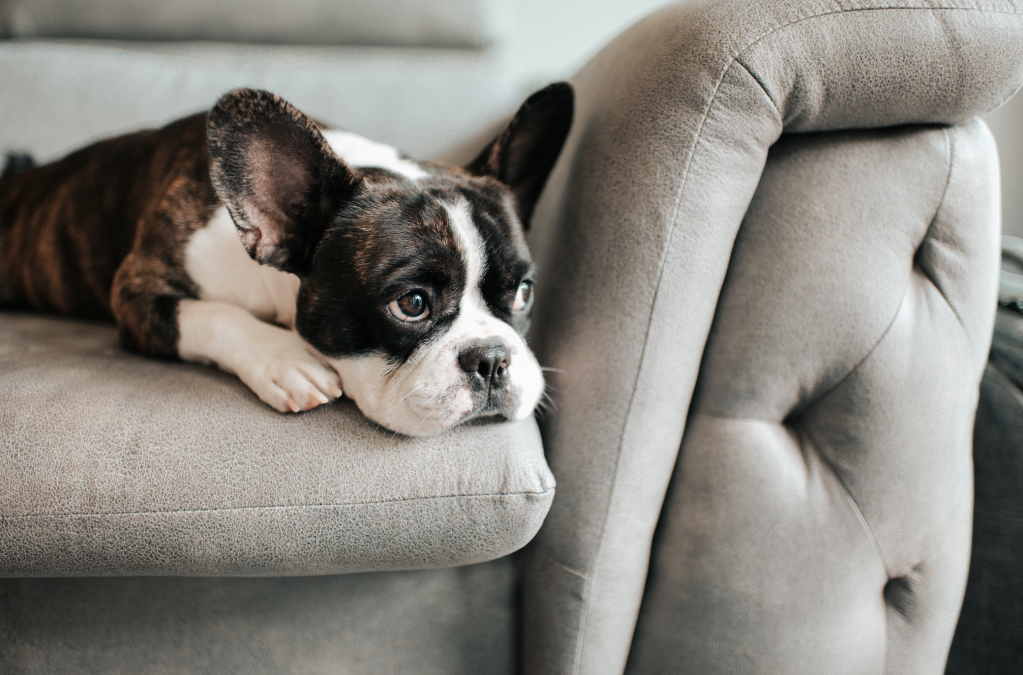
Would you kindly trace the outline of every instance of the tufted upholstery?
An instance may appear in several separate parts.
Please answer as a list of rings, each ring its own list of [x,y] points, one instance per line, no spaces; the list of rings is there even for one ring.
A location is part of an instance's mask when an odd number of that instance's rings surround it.
[[[763,177],[740,230],[719,302],[659,531],[628,672],[765,673],[938,673],[942,669],[962,596],[968,564],[972,497],[970,442],[979,376],[984,363],[994,309],[998,227],[994,144],[976,121],[968,126],[787,137],[772,148]],[[744,649],[720,651],[713,646],[724,635]]]
[[[992,318],[997,220],[993,148],[984,128],[969,119],[1002,103],[1023,81],[1023,5],[1017,0],[693,1],[672,5],[622,34],[573,79],[578,103],[572,133],[534,219],[531,241],[540,269],[533,345],[550,372],[555,408],[539,429],[559,490],[539,534],[516,561],[496,560],[459,575],[443,570],[319,580],[17,579],[0,582],[0,642],[17,647],[4,667],[38,673],[88,652],[95,672],[121,662],[168,673],[197,663],[167,639],[134,646],[127,634],[158,635],[168,627],[209,650],[219,672],[256,672],[247,648],[273,645],[266,672],[373,671],[463,672],[596,674],[676,672],[941,672],[966,576],[970,497],[969,428]],[[440,463],[437,476],[416,475],[426,464],[402,463],[403,488],[502,482],[506,462],[479,478],[468,464],[425,445],[410,453]],[[534,444],[532,430],[476,427],[460,430],[493,459]],[[64,563],[54,530],[20,533],[14,559]],[[142,571],[183,573],[217,550],[221,531],[192,529],[200,556],[157,559]],[[338,475],[367,475],[322,451],[337,434],[333,417],[310,428],[309,468],[325,460]],[[35,373],[17,358],[7,360],[22,395],[68,403],[60,377],[34,390]],[[241,551],[195,573],[257,574],[265,560],[239,537]],[[323,539],[281,526],[275,561],[322,551]],[[228,487],[173,494],[182,503],[253,496],[246,478],[227,470]],[[89,494],[35,494],[29,500],[94,507],[129,495],[95,489]],[[371,646],[384,656],[365,657],[349,639],[366,628],[360,618],[387,623]],[[452,633],[450,654],[438,649],[417,662],[424,635],[436,640],[435,610]],[[304,499],[324,486],[280,476],[280,503]],[[521,664],[487,627],[519,623]],[[122,624],[115,603],[153,599],[159,612],[135,606]],[[68,639],[55,627],[61,602],[73,612]],[[106,442],[102,427],[53,427],[73,442],[83,428]],[[14,405],[7,414],[26,430],[36,418]],[[139,458],[106,448],[109,468]],[[198,447],[184,457],[200,473],[208,459]],[[62,377],[77,388],[96,384],[73,369]],[[55,555],[45,559],[31,549],[41,536]],[[325,487],[336,492],[380,489],[369,484]],[[366,462],[354,444],[344,449],[344,461]],[[213,378],[192,390],[229,390]],[[18,339],[24,354],[35,348],[34,339]],[[271,474],[273,462],[256,456],[254,462]],[[208,436],[199,416],[185,421]],[[477,518],[458,512],[471,531]],[[479,657],[496,643],[493,662]]]
[[[541,360],[557,369],[551,378],[558,410],[543,430],[548,459],[559,482],[558,498],[526,556],[524,648],[529,673],[618,673],[625,667],[644,589],[653,535],[676,462],[705,346],[736,234],[760,180],[768,150],[783,132],[815,132],[916,123],[961,123],[1002,103],[1023,81],[1023,4],[1015,2],[764,1],[728,1],[676,3],[645,19],[610,43],[574,79],[578,101],[575,125],[533,223],[541,270],[535,330]],[[935,277],[938,287],[962,289],[949,296],[970,336],[967,366],[978,379],[990,320],[993,279],[988,271],[973,279],[963,274],[960,287]],[[920,251],[919,264],[958,275],[964,260],[940,238]],[[909,171],[927,177],[926,200],[916,218],[926,221],[935,214],[945,158],[935,155],[938,177],[916,164]],[[850,283],[862,283],[887,304],[873,318],[887,326],[906,287],[890,289],[858,274]],[[856,349],[805,364],[802,386],[821,385],[824,363],[839,364],[855,358]],[[990,271],[993,223],[963,236]],[[806,395],[782,389],[768,420],[782,420]],[[833,340],[823,315],[815,330],[818,349],[852,348],[853,342]],[[900,577],[915,563],[892,560],[884,573]],[[972,414],[964,400],[955,405],[963,429]],[[963,144],[964,157],[981,150],[985,142]],[[947,215],[954,223],[960,204],[949,202]],[[839,261],[824,256],[827,276]],[[978,205],[964,190],[962,208]],[[902,265],[912,260],[912,247],[904,249]],[[963,371],[960,386],[976,388]]]

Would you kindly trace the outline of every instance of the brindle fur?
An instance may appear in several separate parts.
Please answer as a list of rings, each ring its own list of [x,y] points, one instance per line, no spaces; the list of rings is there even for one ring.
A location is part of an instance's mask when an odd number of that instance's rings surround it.
[[[427,197],[466,201],[486,245],[484,296],[493,313],[524,332],[529,317],[512,317],[510,309],[518,283],[528,274],[531,263],[521,227],[510,220],[506,207],[509,189],[522,227],[527,227],[535,203],[571,124],[571,88],[562,82],[532,96],[507,129],[466,170],[435,163],[420,163],[429,176],[414,182],[386,170],[350,167],[336,158],[312,121],[273,94],[242,89],[224,96],[212,112],[194,115],[157,130],[143,131],[95,143],[53,163],[36,167],[20,160],[0,177],[0,303],[116,320],[124,346],[155,356],[178,357],[178,305],[181,299],[198,298],[199,290],[186,272],[184,257],[188,240],[223,205],[215,187],[219,187],[249,253],[256,260],[299,275],[303,279],[298,300],[298,332],[325,355],[353,354],[382,344],[393,359],[404,359],[423,336],[406,326],[389,337],[378,326],[388,298],[379,297],[387,276],[418,275],[416,284],[438,289],[435,329],[443,330],[445,310],[454,317],[463,281],[458,248],[445,212]],[[252,214],[271,214],[271,227],[256,228],[248,219]]]
[[[205,141],[206,113],[179,120],[161,129],[143,131],[95,143],[53,163],[5,175],[0,181],[0,278],[6,287],[0,296],[12,304],[89,317],[116,319],[124,345],[154,356],[177,357],[177,300],[197,297],[197,289],[183,269],[184,244],[195,229],[205,226],[212,211],[220,204],[209,178],[209,155]]]

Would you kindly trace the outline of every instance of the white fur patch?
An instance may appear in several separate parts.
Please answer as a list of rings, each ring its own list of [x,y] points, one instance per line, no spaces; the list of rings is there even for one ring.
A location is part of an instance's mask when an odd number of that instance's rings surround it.
[[[342,395],[340,377],[324,357],[295,332],[261,321],[244,308],[229,303],[198,300],[182,300],[178,307],[179,354],[182,359],[215,364],[224,370],[235,374],[263,401],[282,412],[306,410],[327,402]]]
[[[185,269],[200,289],[200,299],[230,303],[246,309],[260,319],[290,327],[294,327],[297,296],[300,284],[298,277],[267,265],[262,265],[250,258],[244,247],[226,207],[220,207],[205,228],[195,232],[187,244],[185,254]]]
[[[519,334],[508,324],[492,315],[482,298],[480,284],[486,267],[482,241],[465,203],[445,205],[466,266],[466,286],[460,301],[459,316],[447,331],[436,340],[420,346],[406,362],[396,368],[380,355],[366,355],[352,358],[328,359],[341,378],[347,394],[370,419],[401,433],[416,436],[433,434],[452,426],[474,411],[469,380],[459,364],[459,355],[466,346],[480,339],[497,336],[505,342],[510,353],[507,386],[514,402],[513,419],[522,419],[530,415],[541,397],[544,387],[543,376],[537,361]]]
[[[397,150],[391,146],[375,142],[350,132],[339,130],[326,130],[322,132],[335,154],[352,167],[379,167],[402,175],[412,180],[421,179],[428,174],[417,164],[410,160],[401,158]]]
[[[462,304],[463,310],[467,302],[479,306],[483,306],[482,298],[480,292],[480,286],[485,270],[485,253],[482,240],[476,227],[472,220],[468,205],[461,200],[456,205],[444,204],[461,253],[466,266],[466,285],[463,293]]]

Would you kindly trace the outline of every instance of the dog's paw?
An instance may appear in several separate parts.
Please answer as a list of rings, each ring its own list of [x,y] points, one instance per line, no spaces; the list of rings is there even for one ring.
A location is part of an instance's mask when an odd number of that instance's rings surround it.
[[[340,376],[325,359],[296,335],[297,343],[290,345],[278,345],[255,359],[237,373],[240,379],[263,401],[281,412],[297,412],[311,409],[340,397],[342,393]]]
[[[262,400],[280,412],[298,412],[316,407],[342,396],[341,377],[325,357],[303,339],[297,332],[263,322],[241,307],[216,301],[189,300],[180,302],[178,312],[179,342],[178,353],[185,360],[217,364],[221,369],[235,374]]]

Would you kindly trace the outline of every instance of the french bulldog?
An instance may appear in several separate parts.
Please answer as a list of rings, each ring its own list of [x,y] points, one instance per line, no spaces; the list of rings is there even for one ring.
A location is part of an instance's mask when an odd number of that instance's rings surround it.
[[[148,355],[212,364],[234,374],[263,401],[281,412],[306,411],[346,394],[367,417],[390,430],[407,435],[430,435],[480,416],[529,417],[544,391],[543,373],[523,339],[530,321],[534,271],[525,237],[532,212],[571,126],[574,94],[568,83],[555,83],[529,97],[505,129],[466,167],[411,160],[392,148],[345,131],[326,128],[274,94],[245,88],[225,94],[211,110],[156,128],[101,141],[41,167],[26,156],[11,155],[0,181],[0,303],[116,321],[123,346]]]

